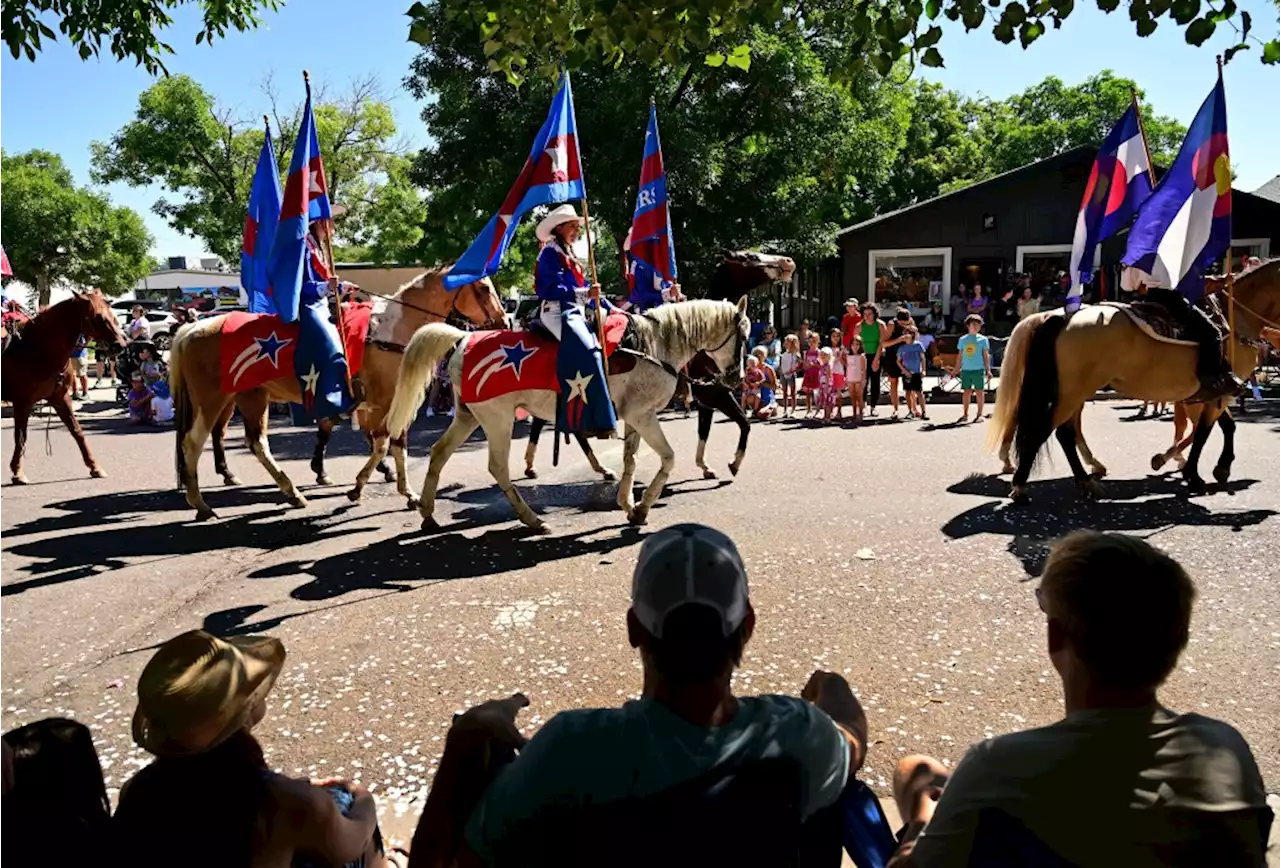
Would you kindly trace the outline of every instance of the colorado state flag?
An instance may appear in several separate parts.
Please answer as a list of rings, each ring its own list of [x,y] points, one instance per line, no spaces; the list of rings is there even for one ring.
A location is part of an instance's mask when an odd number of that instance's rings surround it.
[[[1197,301],[1204,293],[1203,274],[1210,264],[1223,255],[1231,242],[1231,181],[1224,88],[1220,74],[1216,85],[1197,113],[1175,160],[1138,213],[1130,232],[1123,262],[1150,274],[1157,284],[1175,289],[1190,301]]]
[[[1065,303],[1068,314],[1078,309],[1084,284],[1092,281],[1095,252],[1100,243],[1124,227],[1142,203],[1151,195],[1150,166],[1136,106],[1131,105],[1100,145],[1082,201],[1076,224],[1069,272],[1072,283]]]
[[[552,102],[550,113],[537,135],[522,171],[501,206],[464,254],[443,278],[444,287],[451,291],[494,274],[498,269],[523,215],[538,205],[587,198],[576,136],[576,126],[569,75],[565,72]]]

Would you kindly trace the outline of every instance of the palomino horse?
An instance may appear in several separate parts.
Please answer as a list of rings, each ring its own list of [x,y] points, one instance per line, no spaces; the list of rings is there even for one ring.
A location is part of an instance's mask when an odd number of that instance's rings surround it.
[[[84,293],[73,293],[72,297],[53,305],[23,325],[3,352],[3,362],[0,374],[0,397],[13,404],[15,447],[10,466],[13,484],[27,484],[21,465],[27,439],[28,422],[34,406],[41,400],[47,401],[70,432],[92,477],[104,477],[88,446],[82,429],[74,414],[69,394],[73,377],[71,354],[80,336],[96,340],[99,346],[114,344],[119,348],[126,346],[127,340],[104,297],[96,291]]]
[[[671,400],[678,378],[677,370],[701,350],[707,350],[719,369],[741,377],[742,356],[750,327],[745,296],[737,303],[700,300],[665,305],[631,320],[634,342],[621,348],[643,354],[629,372],[608,375],[609,391],[619,416],[626,426],[623,467],[617,501],[633,524],[643,524],[674,466],[674,453],[661,430],[657,412]],[[433,447],[419,507],[425,530],[439,527],[433,516],[440,474],[452,454],[480,426],[488,439],[489,469],[522,523],[541,533],[547,528],[512,485],[508,469],[513,418],[518,407],[538,418],[555,420],[557,395],[554,390],[521,390],[488,400],[463,404],[461,394],[466,348],[458,349],[468,334],[446,325],[433,323],[418,330],[406,350],[387,423],[391,428],[403,427],[415,416],[440,359],[453,352],[449,365],[457,412],[451,425]],[[641,437],[657,453],[662,463],[637,506],[632,503],[636,456]]]
[[[718,410],[739,427],[739,442],[729,469],[732,475],[736,476],[744,459],[750,431],[750,421],[731,389],[721,381],[721,372],[705,353],[698,353],[690,362],[687,370],[691,394],[698,407],[698,442],[695,460],[705,479],[714,479],[717,475],[705,464],[705,451],[713,420],[714,412]],[[708,297],[714,300],[734,300],[759,287],[790,280],[796,265],[790,257],[750,251],[726,251],[712,278]],[[525,477],[536,478],[534,467],[539,436],[545,423],[542,419],[533,419],[525,455]],[[614,475],[600,464],[586,439],[579,437],[578,442],[593,469],[607,480],[614,480]]]
[[[1098,480],[1085,474],[1078,452],[1080,414],[1087,399],[1107,383],[1125,395],[1148,401],[1183,401],[1198,392],[1195,346],[1156,340],[1132,322],[1119,306],[1089,306],[1069,317],[1061,311],[1044,312],[1020,321],[1006,350],[989,443],[994,447],[1013,441],[1018,460],[1010,494],[1017,501],[1025,500],[1025,485],[1039,451],[1052,432],[1057,434],[1078,485],[1087,497],[1099,494]],[[1234,289],[1236,335],[1240,343],[1253,345],[1263,329],[1280,319],[1280,260],[1275,260],[1240,274]],[[1183,471],[1191,493],[1202,493],[1206,487],[1198,471],[1199,456],[1215,422],[1223,429],[1224,448],[1213,475],[1221,483],[1230,478],[1235,424],[1222,400],[1205,405],[1197,423],[1191,453]],[[1256,363],[1256,349],[1232,343],[1227,347],[1237,374],[1249,375]]]
[[[307,501],[274,460],[266,440],[267,412],[270,402],[302,402],[297,376],[291,371],[259,387],[229,395],[221,392],[220,345],[223,316],[205,318],[180,330],[171,348],[170,364],[177,442],[175,459],[180,484],[185,487],[187,499],[201,520],[216,516],[200,494],[196,465],[206,437],[215,431],[215,464],[229,485],[235,483],[221,454],[221,437],[232,412],[233,399],[245,421],[246,443],[282,490],[290,504],[301,508]],[[442,318],[454,310],[478,324],[504,321],[504,311],[491,283],[486,279],[446,293],[441,278],[448,269],[434,269],[402,288],[387,306],[375,309],[360,375],[365,394],[356,412],[357,421],[372,441],[372,455],[360,473],[349,497],[357,501],[365,483],[387,451],[390,434],[384,420],[394,392],[402,346],[417,326],[432,317]],[[403,429],[394,429],[397,436],[392,445],[398,472],[399,491],[414,506],[417,498],[406,481]]]

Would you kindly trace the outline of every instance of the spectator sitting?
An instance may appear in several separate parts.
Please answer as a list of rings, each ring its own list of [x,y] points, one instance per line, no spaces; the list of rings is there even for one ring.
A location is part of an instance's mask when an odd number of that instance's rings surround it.
[[[131,378],[131,388],[128,394],[129,420],[133,424],[143,424],[153,420],[152,400],[154,396],[151,390],[146,386],[141,372],[135,371]]]
[[[777,337],[776,331],[772,325],[766,325],[761,334],[761,346],[765,346],[766,352],[765,363],[776,373],[779,367],[782,350],[782,343]]]
[[[1040,308],[1040,299],[1034,295],[1030,286],[1025,286],[1022,291],[1021,297],[1018,301],[1016,306],[1017,316],[1019,320],[1024,319],[1039,312]]]
[[[759,370],[763,376],[759,385],[758,400],[758,405],[755,409],[754,416],[759,419],[770,419],[777,414],[776,394],[778,389],[778,380],[775,370],[767,361],[769,349],[763,344],[754,348],[752,355],[759,362]]]
[[[920,326],[920,333],[926,335],[935,335],[943,333],[946,328],[946,319],[943,313],[943,307],[941,301],[936,301],[932,303],[930,311],[923,320]]]
[[[5,794],[3,813],[3,859],[6,865],[32,865],[50,860],[51,855],[66,865],[103,864],[102,853],[109,844],[110,808],[100,763],[88,727],[66,718],[49,718],[12,730],[3,736],[5,752],[12,762],[12,789]]]
[[[162,378],[162,367],[159,361],[154,358],[151,350],[147,345],[139,349],[139,371],[149,389]]]
[[[587,810],[631,799],[647,800],[718,771],[740,768],[768,758],[788,759],[801,768],[800,814],[806,818],[835,801],[865,756],[866,718],[843,677],[815,672],[800,699],[782,696],[734,697],[730,680],[755,627],[745,567],[731,539],[703,525],[681,523],[646,538],[636,562],[627,627],[630,644],[639,651],[644,673],[643,696],[618,708],[570,710],[556,715],[525,745],[515,725],[515,715],[529,701],[519,694],[475,707],[456,719],[414,839],[413,868],[448,864],[457,855],[461,864],[559,864],[557,830]],[[521,748],[482,793],[468,791],[487,758]],[[618,840],[619,849],[655,843]],[[595,854],[595,864],[611,864],[608,854]],[[464,841],[454,837],[468,815]],[[663,829],[648,829],[649,835],[662,836]]]
[[[1179,563],[1135,537],[1084,531],[1067,536],[1052,549],[1036,596],[1047,618],[1048,653],[1062,680],[1066,717],[1053,725],[998,737],[973,746],[950,777],[936,760],[921,756],[903,758],[895,776],[895,793],[907,825],[895,868],[984,864],[982,853],[991,843],[978,832],[980,821],[997,821],[1043,854],[1031,864],[1090,866],[1262,866],[1271,816],[1259,771],[1245,739],[1229,724],[1196,714],[1178,714],[1159,704],[1157,693],[1187,644],[1195,586]]]
[[[361,784],[336,780],[314,783],[270,772],[259,744],[249,731],[265,717],[265,700],[283,666],[286,651],[277,639],[259,636],[220,639],[196,629],[165,642],[145,666],[138,683],[138,706],[133,719],[133,741],[158,758],[135,775],[122,789],[115,819],[118,846],[131,866],[270,866],[307,864],[384,866],[374,798]],[[337,801],[352,803],[344,816]]]

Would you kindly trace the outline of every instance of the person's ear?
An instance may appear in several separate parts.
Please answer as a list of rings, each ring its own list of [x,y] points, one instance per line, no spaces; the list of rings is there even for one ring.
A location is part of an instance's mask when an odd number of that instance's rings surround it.
[[[639,623],[633,609],[629,608],[626,617],[628,640],[631,648],[638,648],[641,646],[641,639],[645,632]]]
[[[756,616],[753,607],[748,602],[746,615],[743,622],[744,628],[743,636],[744,646],[752,637],[756,623]]]
[[[1047,634],[1048,650],[1051,656],[1066,650],[1068,642],[1066,631],[1062,623],[1053,617],[1047,618]]]

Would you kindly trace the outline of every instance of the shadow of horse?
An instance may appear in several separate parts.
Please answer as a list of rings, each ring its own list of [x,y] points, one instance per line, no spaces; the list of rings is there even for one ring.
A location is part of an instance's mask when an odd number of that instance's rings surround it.
[[[1180,479],[1171,475],[1135,480],[1107,480],[1105,499],[1094,502],[1081,502],[1072,480],[1049,480],[1032,483],[1035,495],[1033,505],[1019,506],[1007,501],[1008,483],[1000,477],[973,475],[947,488],[948,493],[1002,498],[971,508],[947,521],[940,530],[951,540],[984,534],[1008,536],[1007,550],[1019,559],[1029,580],[1041,576],[1051,543],[1062,535],[1082,529],[1154,534],[1175,526],[1228,527],[1237,532],[1245,527],[1258,525],[1279,513],[1271,509],[1256,509],[1232,512],[1214,511],[1187,497]],[[1251,488],[1258,480],[1241,479],[1216,487],[1217,491],[1232,494]]]

